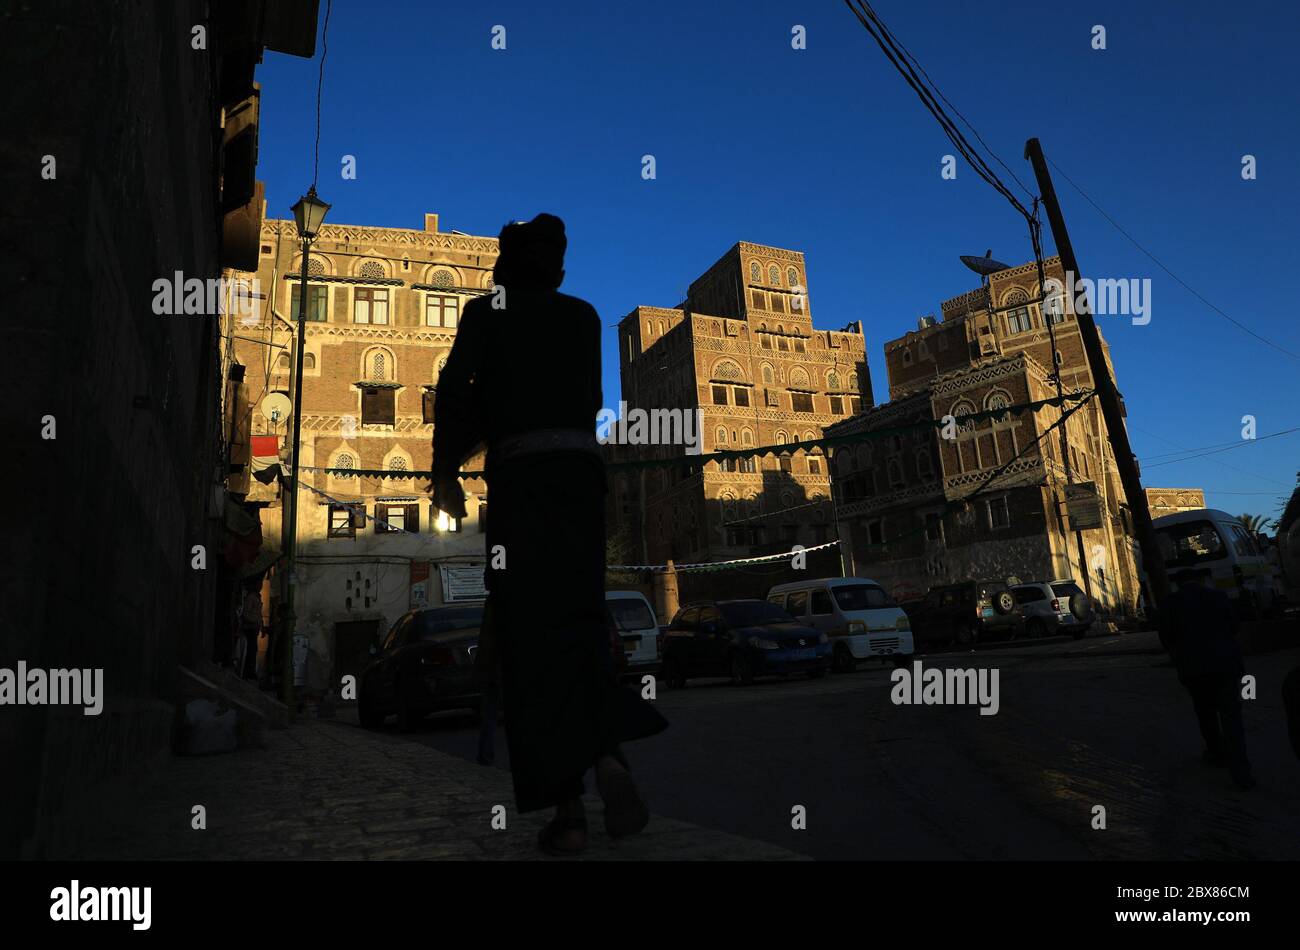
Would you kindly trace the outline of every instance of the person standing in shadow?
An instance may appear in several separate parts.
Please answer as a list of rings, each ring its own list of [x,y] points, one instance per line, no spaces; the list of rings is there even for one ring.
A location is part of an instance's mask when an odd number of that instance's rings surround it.
[[[594,428],[602,402],[599,316],[588,302],[560,293],[567,241],[562,220],[544,213],[527,223],[511,223],[501,231],[492,291],[468,303],[437,386],[433,438],[433,504],[450,515],[464,518],[464,494],[457,474],[481,442],[487,445],[485,472],[490,509],[486,545],[489,628],[500,671],[499,683],[516,805],[521,813],[553,807],[556,813],[542,831],[538,845],[550,854],[574,854],[586,847],[587,825],[582,799],[585,773],[594,767],[607,833],[614,838],[641,831],[650,819],[621,750],[621,743],[661,732],[668,724],[648,702],[610,677],[604,596],[606,475]]]
[[[1237,787],[1248,789],[1256,785],[1246,751],[1240,692],[1245,670],[1236,640],[1237,620],[1231,601],[1225,593],[1209,586],[1211,573],[1208,569],[1189,569],[1170,578],[1178,586],[1159,606],[1161,640],[1169,651],[1177,669],[1180,681],[1189,692],[1205,745],[1203,759],[1212,766],[1227,766]]]

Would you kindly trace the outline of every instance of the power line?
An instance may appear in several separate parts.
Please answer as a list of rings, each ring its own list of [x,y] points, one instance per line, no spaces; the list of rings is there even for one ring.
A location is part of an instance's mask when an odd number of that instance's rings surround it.
[[[327,0],[327,7],[322,30],[322,54],[320,63],[316,101],[315,143],[314,163],[312,187],[313,191],[318,181],[320,135],[321,123],[321,106],[324,74],[327,49],[328,26],[332,5],[332,0]]]
[[[1188,461],[1228,451],[1297,432],[1300,432],[1300,426],[1247,440],[1243,438],[1240,442],[1179,458],[1158,462],[1144,467],[1151,468]]]
[[[1101,215],[1132,244],[1182,287],[1224,319],[1264,344],[1294,359],[1300,360],[1300,355],[1278,344],[1256,332],[1231,316],[1207,299],[1188,284],[1141,244],[1110,215],[1103,209],[1066,173],[1054,162],[1048,159],[1053,169],[1058,173]]]
[[[948,101],[936,88],[932,91],[933,81],[923,81],[911,64],[916,61],[901,46],[888,28],[865,0],[845,0],[846,4],[903,78],[938,122],[949,139],[980,177],[1001,193],[1027,221],[1032,221],[1032,215],[1002,181],[961,132],[939,103],[935,95]]]

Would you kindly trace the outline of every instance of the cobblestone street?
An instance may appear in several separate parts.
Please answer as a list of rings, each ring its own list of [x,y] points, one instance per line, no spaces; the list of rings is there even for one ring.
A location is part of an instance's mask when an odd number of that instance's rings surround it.
[[[515,814],[509,776],[393,736],[368,732],[344,721],[303,719],[287,729],[267,730],[265,747],[208,757],[168,759],[123,814],[121,823],[99,830],[79,853],[53,856],[98,859],[243,859],[548,859],[537,850],[536,836],[549,813]],[[615,842],[603,835],[599,800],[593,794],[587,804],[592,839],[583,859],[790,859],[798,856],[780,847],[656,816],[643,834]],[[197,804],[206,807],[207,830],[191,829],[192,808]],[[507,828],[492,829],[492,812],[495,805],[505,806]]]

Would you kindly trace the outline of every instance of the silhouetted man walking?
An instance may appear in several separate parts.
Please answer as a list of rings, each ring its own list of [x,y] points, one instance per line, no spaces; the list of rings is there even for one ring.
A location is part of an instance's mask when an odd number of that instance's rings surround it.
[[[1240,693],[1245,668],[1235,639],[1237,623],[1232,604],[1226,594],[1207,586],[1211,573],[1205,569],[1185,570],[1172,578],[1178,586],[1160,605],[1160,633],[1178,669],[1180,681],[1189,691],[1206,747],[1203,757],[1208,764],[1228,767],[1236,784],[1244,790],[1255,786],[1246,752]]]

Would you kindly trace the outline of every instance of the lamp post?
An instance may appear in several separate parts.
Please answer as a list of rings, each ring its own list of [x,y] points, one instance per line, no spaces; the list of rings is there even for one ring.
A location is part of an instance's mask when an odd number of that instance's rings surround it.
[[[296,627],[295,600],[297,582],[296,565],[296,543],[299,481],[300,441],[305,333],[308,303],[309,249],[317,235],[330,205],[318,199],[314,186],[291,208],[302,245],[300,292],[296,331],[292,440],[290,444],[290,483],[285,544],[287,581],[285,590],[280,651],[281,674],[280,691],[282,702],[291,706],[294,701],[293,639]]]

